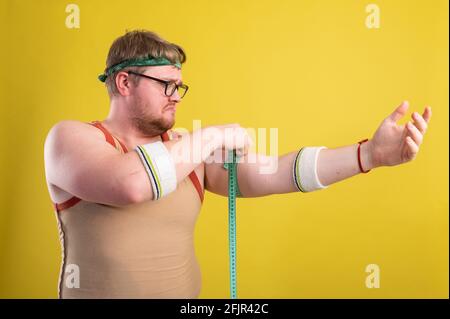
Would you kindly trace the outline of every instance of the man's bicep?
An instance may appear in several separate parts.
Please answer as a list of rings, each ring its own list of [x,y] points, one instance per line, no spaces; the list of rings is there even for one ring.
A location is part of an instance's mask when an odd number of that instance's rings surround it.
[[[133,153],[121,154],[103,140],[101,136],[88,132],[86,128],[66,123],[65,125],[55,126],[50,132],[45,144],[45,158],[46,174],[49,182],[71,194],[87,201],[117,206],[127,205],[133,202],[131,195],[132,186],[130,176],[134,174],[133,178],[139,178],[136,174],[148,181],[137,154]]]
[[[253,153],[249,153],[242,158],[236,166],[237,168],[237,177],[239,197],[258,197],[272,194],[271,180],[276,172],[276,158]],[[212,163],[210,164],[205,164],[205,188],[210,191],[219,195],[228,196],[228,170],[224,168],[224,163]]]
[[[224,163],[205,163],[205,189],[213,193],[223,196],[228,196],[228,171],[223,167]]]
[[[243,157],[237,165],[238,186],[242,197],[247,197],[245,198],[266,196],[272,194],[272,183],[274,176],[274,170],[272,166],[274,163],[274,157],[267,156],[249,152]]]

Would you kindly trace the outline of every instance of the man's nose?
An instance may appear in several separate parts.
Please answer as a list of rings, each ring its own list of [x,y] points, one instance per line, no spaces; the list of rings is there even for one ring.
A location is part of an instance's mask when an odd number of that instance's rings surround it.
[[[178,90],[174,90],[176,91],[173,93],[171,97],[169,97],[170,100],[177,103],[181,100],[180,96],[178,92]]]

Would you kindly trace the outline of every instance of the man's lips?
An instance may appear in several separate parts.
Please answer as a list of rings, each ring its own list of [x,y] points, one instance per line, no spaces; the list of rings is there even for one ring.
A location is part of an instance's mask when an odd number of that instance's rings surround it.
[[[175,112],[176,111],[176,107],[174,106],[170,106],[166,108],[167,111],[171,111]]]

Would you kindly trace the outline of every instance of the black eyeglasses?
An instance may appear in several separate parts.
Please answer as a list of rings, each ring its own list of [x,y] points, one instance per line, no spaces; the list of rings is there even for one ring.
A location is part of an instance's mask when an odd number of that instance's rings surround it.
[[[144,74],[138,73],[131,71],[127,71],[128,74],[132,74],[138,76],[139,76],[153,80],[161,83],[165,85],[165,95],[169,97],[170,97],[177,91],[181,99],[182,98],[183,98],[187,92],[189,87],[188,86],[184,84],[178,85],[174,82],[172,81],[167,81],[149,76]]]

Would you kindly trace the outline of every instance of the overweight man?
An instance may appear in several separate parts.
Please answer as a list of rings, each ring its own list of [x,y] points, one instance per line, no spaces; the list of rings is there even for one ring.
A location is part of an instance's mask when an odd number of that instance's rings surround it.
[[[334,183],[361,173],[366,173],[378,167],[399,165],[413,160],[417,155],[431,117],[431,108],[427,106],[422,114],[412,113],[412,121],[400,126],[395,123],[406,115],[409,105],[405,101],[383,120],[371,139],[358,138],[353,144],[333,149],[322,146],[304,146],[278,157],[257,154],[255,161],[246,160],[252,155],[249,150],[253,142],[246,130],[237,124],[205,127],[183,134],[172,131],[178,104],[188,92],[188,86],[182,82],[181,66],[187,59],[184,51],[179,45],[166,41],[151,31],[138,30],[128,32],[114,41],[108,53],[105,71],[98,79],[105,83],[110,99],[110,110],[105,120],[90,122],[62,121],[51,127],[45,142],[45,171],[49,193],[56,212],[62,250],[62,261],[58,288],[59,298],[197,298],[201,288],[201,274],[195,254],[193,237],[195,224],[204,199],[204,189],[223,196],[228,196],[228,173],[221,162],[211,158],[223,158],[228,151],[236,150],[238,156],[237,173],[239,196],[243,198],[295,192],[309,192],[323,189]],[[277,169],[270,174],[261,174],[261,166],[271,162],[276,163]]]

